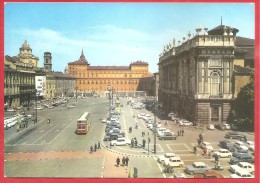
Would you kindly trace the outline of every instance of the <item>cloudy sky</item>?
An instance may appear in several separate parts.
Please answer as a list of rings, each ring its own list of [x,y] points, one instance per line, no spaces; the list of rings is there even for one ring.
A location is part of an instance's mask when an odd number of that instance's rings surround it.
[[[157,72],[158,68],[157,64],[164,45],[173,39],[180,40],[190,32],[194,35],[196,26],[207,27],[211,29],[221,24],[221,15],[222,17],[222,24],[234,27],[240,30],[237,36],[240,36],[254,39],[254,4],[246,3],[227,3],[221,4],[189,3],[5,3],[4,33],[5,42],[4,49],[4,55],[15,56],[19,53],[19,49],[26,39],[32,49],[35,56],[39,57],[41,68],[43,65],[43,54],[47,51],[52,53],[53,70],[63,72],[68,63],[79,59],[82,49],[87,59],[92,66],[103,65],[114,65],[127,66],[134,61],[141,60],[149,63],[149,68],[150,72]]]

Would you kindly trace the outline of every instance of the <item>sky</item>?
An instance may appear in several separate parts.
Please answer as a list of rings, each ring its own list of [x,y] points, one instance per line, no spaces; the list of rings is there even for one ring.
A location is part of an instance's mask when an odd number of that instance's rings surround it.
[[[159,54],[163,51],[163,47],[174,39],[177,41],[187,36],[189,30],[194,36],[196,27],[207,27],[209,30],[221,24],[221,16],[223,25],[234,27],[239,30],[237,36],[245,37],[254,39],[255,29],[255,19],[254,4],[250,3],[145,3],[99,3],[88,2],[84,3],[6,3],[4,9],[4,55],[15,56],[19,54],[19,49],[26,40],[32,49],[33,55],[39,57],[39,65],[43,68],[43,60],[44,52],[52,52],[52,66],[54,71],[63,71],[69,62],[78,60],[83,49],[86,58],[91,66],[128,66],[132,62],[140,60],[149,63],[149,71],[153,73],[158,71]]]

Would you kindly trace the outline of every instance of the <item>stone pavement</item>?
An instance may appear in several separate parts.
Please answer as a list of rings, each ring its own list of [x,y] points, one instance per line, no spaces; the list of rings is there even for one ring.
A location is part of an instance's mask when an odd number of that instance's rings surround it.
[[[4,156],[5,161],[17,161],[44,160],[66,159],[75,159],[94,158],[105,158],[105,160],[101,171],[103,171],[103,172],[101,177],[106,178],[127,178],[128,176],[128,168],[126,167],[121,166],[117,167],[116,164],[116,159],[118,156],[121,160],[123,158],[119,155],[105,150],[106,149],[100,149],[102,150],[98,150],[95,152],[91,153],[87,151],[56,151],[58,152],[51,151],[47,152],[17,153],[11,153],[5,154],[5,158]]]

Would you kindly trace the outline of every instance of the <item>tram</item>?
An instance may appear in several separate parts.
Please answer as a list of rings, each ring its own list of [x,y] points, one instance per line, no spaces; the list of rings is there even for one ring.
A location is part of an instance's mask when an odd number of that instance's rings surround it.
[[[90,117],[90,113],[89,112],[85,112],[77,121],[77,128],[76,133],[79,134],[87,134],[91,125]]]

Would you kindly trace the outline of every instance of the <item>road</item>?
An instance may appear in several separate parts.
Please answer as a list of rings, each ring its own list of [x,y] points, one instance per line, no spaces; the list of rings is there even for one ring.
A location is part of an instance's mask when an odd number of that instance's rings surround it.
[[[69,109],[63,104],[52,109],[37,110],[41,120],[35,124],[31,121],[28,128],[17,133],[14,127],[5,131],[5,175],[8,177],[67,177],[98,178],[102,177],[107,178],[127,178],[131,167],[136,167],[138,170],[138,177],[147,178],[166,178],[173,175],[162,173],[163,166],[157,162],[157,156],[162,155],[167,152],[173,152],[182,158],[185,164],[183,168],[175,168],[175,171],[183,172],[184,167],[195,161],[202,161],[214,167],[214,162],[213,158],[209,159],[201,155],[202,151],[200,148],[195,156],[193,152],[193,146],[197,144],[197,140],[199,133],[204,133],[204,139],[211,143],[215,149],[219,149],[218,144],[219,140],[223,139],[225,132],[217,130],[211,131],[201,131],[190,128],[185,128],[184,136],[177,137],[177,140],[170,140],[161,141],[156,138],[156,154],[153,153],[154,145],[154,136],[146,127],[145,121],[133,117],[132,115],[142,111],[149,112],[144,109],[140,110],[133,109],[128,105],[126,105],[126,99],[120,99],[121,103],[125,106],[121,108],[122,113],[120,119],[122,130],[126,131],[126,136],[129,140],[135,136],[140,144],[144,138],[148,142],[148,136],[151,140],[148,152],[148,144],[144,149],[140,148],[131,148],[128,146],[114,147],[110,148],[109,143],[103,141],[105,125],[100,119],[107,116],[108,112],[108,99],[104,98],[89,98],[78,100],[75,108]],[[75,132],[77,119],[86,111],[91,113],[91,127],[88,135],[77,135]],[[116,167],[115,164],[116,157],[121,157],[128,156],[130,160],[128,167]],[[229,159],[220,159],[224,169],[221,173],[226,177],[230,176],[229,167]],[[169,121],[165,126],[165,121],[161,120],[161,124],[176,133],[179,128],[179,126]],[[102,147],[92,154],[89,152],[90,146],[101,141]],[[138,122],[138,129],[133,129],[133,133],[128,133],[128,127],[133,126]],[[253,140],[253,136],[247,134],[248,140]],[[51,124],[47,123],[47,118],[51,118]],[[72,98],[70,103],[76,102]],[[142,132],[145,132],[145,137],[142,136]],[[188,174],[187,177],[193,177]]]

